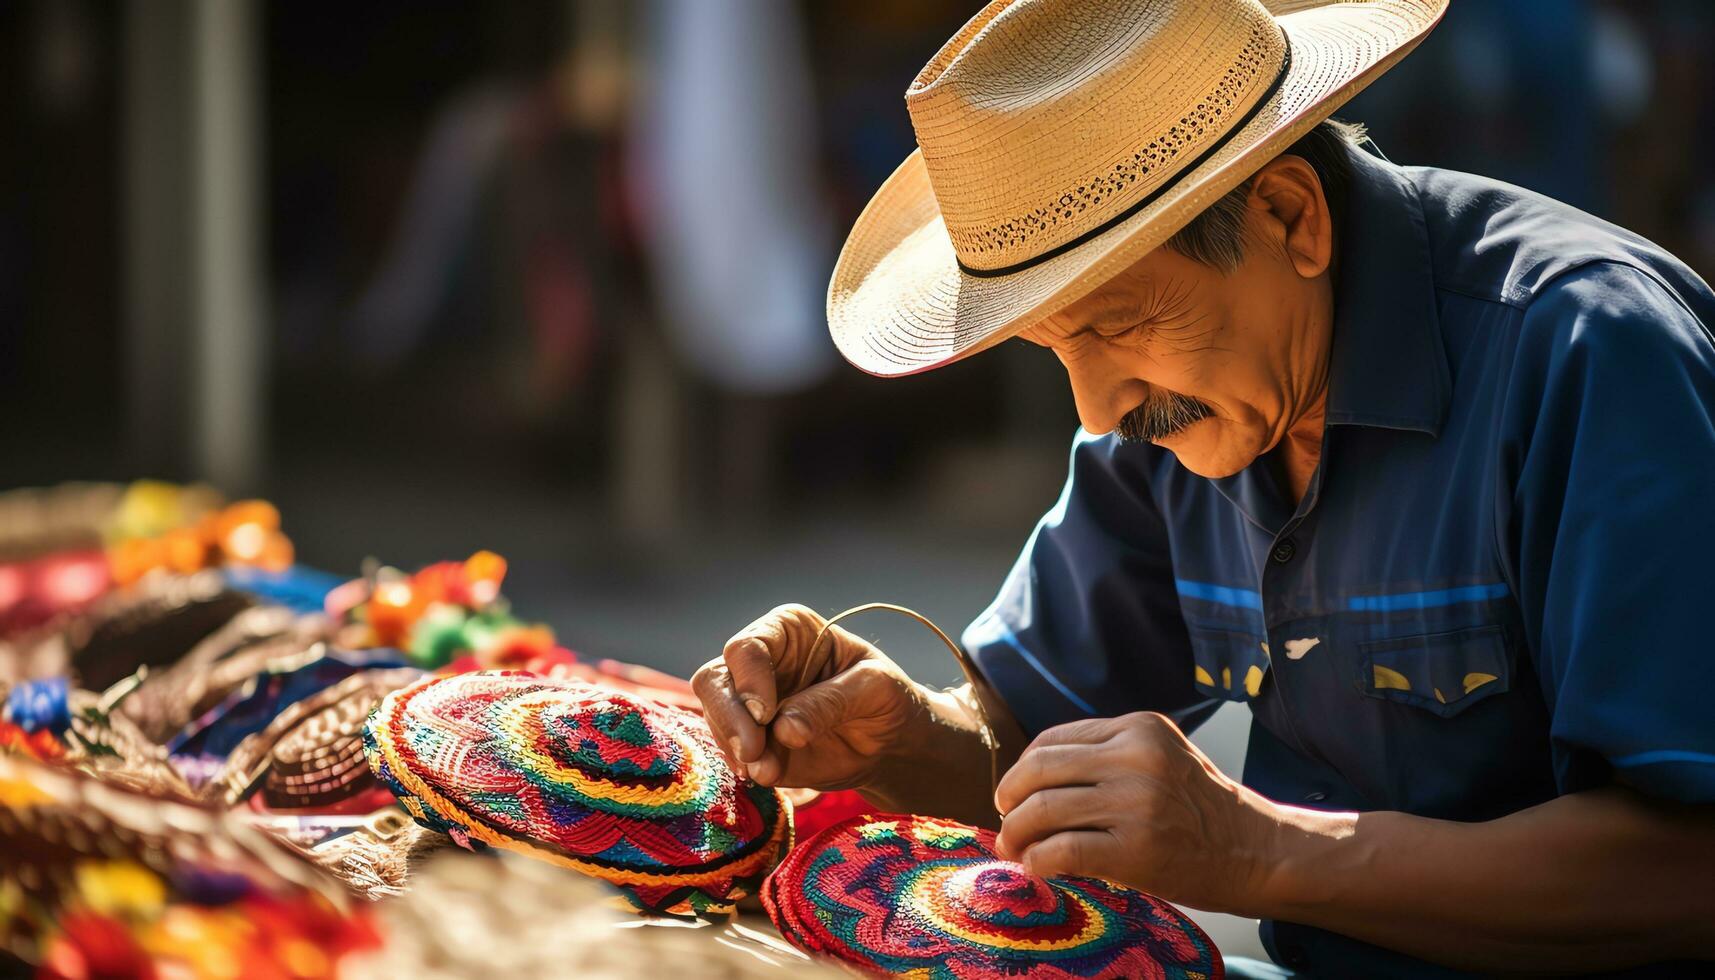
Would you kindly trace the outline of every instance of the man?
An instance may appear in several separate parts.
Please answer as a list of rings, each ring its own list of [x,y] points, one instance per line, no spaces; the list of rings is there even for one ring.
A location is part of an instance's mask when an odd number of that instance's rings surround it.
[[[1098,875],[1196,907],[1260,917],[1269,953],[1290,970],[1333,976],[1615,970],[1648,965],[1655,976],[1715,957],[1715,739],[1703,605],[1715,584],[1715,295],[1686,267],[1645,240],[1540,196],[1469,175],[1395,166],[1355,146],[1353,129],[1322,120],[1405,53],[1440,16],[1445,0],[1281,4],[1278,16],[1253,0],[1027,0],[989,5],[930,62],[906,95],[920,147],[882,188],[853,229],[829,289],[830,329],[845,357],[875,375],[912,374],[1014,338],[1048,348],[1065,365],[1082,422],[1064,495],[1039,525],[996,601],[963,636],[982,676],[978,686],[937,693],[913,682],[880,651],[840,628],[810,657],[822,619],[804,607],[780,607],[739,634],[696,678],[712,727],[750,778],[772,786],[857,787],[877,807],[999,824],[999,849],[1037,873]],[[1254,715],[1243,786],[1218,771],[1183,736],[1225,700],[1247,701]],[[980,730],[984,715],[1001,734],[1004,775],[993,788]]]

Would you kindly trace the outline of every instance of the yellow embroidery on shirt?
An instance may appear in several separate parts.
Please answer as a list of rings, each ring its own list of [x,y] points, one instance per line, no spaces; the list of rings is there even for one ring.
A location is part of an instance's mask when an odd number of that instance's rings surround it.
[[[1379,665],[1373,665],[1373,681],[1375,689],[1392,689],[1406,691],[1411,691],[1410,681],[1402,674],[1389,668]]]
[[[1194,678],[1197,683],[1210,687],[1214,687],[1214,680],[1207,670],[1201,666],[1195,666],[1194,671]]]
[[[1255,697],[1259,694],[1263,679],[1263,671],[1257,665],[1251,665],[1247,670],[1244,681],[1244,688],[1249,696]]]

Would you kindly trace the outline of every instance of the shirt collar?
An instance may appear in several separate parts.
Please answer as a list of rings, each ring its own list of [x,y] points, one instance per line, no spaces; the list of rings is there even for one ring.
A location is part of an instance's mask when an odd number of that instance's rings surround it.
[[[1327,424],[1372,426],[1439,434],[1451,396],[1451,380],[1439,325],[1428,239],[1420,197],[1402,169],[1356,148],[1349,152],[1352,168],[1338,247],[1340,260],[1335,299]]]

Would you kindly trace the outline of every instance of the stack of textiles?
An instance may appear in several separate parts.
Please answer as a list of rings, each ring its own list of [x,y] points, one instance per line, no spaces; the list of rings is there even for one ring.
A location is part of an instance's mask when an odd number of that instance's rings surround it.
[[[45,766],[17,756],[0,756],[0,897],[0,970],[6,955],[35,966],[40,977],[334,977],[345,955],[380,944],[369,914],[317,872],[254,831],[223,814],[169,797],[120,789],[83,773]]]
[[[1170,903],[1093,878],[1041,878],[995,855],[993,833],[954,822],[920,816],[878,815],[858,817],[828,828],[793,851],[764,885],[762,898],[769,915],[787,940],[809,954],[830,958],[869,973],[969,979],[1010,977],[1099,978],[1161,977],[1170,980],[1207,980],[1223,976],[1222,960],[1206,936]]]
[[[42,624],[56,616],[88,604],[112,586],[103,543],[103,531],[112,524],[126,489],[118,484],[69,484],[51,488],[13,490],[0,493],[0,637]]]
[[[728,766],[700,717],[659,703],[569,680],[501,670],[432,677],[388,696],[368,722],[364,743],[375,772],[420,823],[471,849],[491,847],[514,851],[612,882],[635,910],[661,915],[725,913],[754,890],[791,842],[791,808],[774,790],[741,782]]]
[[[243,501],[228,505],[209,487],[181,487],[156,481],[140,481],[125,487],[113,484],[73,484],[52,488],[0,492],[0,638],[26,630],[89,606],[117,586],[131,585],[159,571],[182,575],[215,568],[246,568],[280,572],[292,566],[293,547],[281,530],[279,512],[264,501]]]
[[[439,859],[458,854],[456,881],[517,881],[547,902],[542,928],[614,935],[575,957],[587,974],[736,976],[817,970],[793,948],[761,939],[730,916],[792,848],[796,801],[818,826],[863,805],[852,793],[788,795],[739,780],[715,746],[687,681],[640,666],[576,655],[546,627],[516,616],[501,591],[508,564],[490,551],[408,572],[378,565],[352,581],[296,565],[277,510],[260,500],[228,504],[208,489],[139,482],[0,494],[0,976],[28,967],[41,976],[331,977],[361,957],[376,970],[429,974],[432,960],[494,949],[525,924],[485,885],[495,908],[458,941],[423,923],[446,922],[440,899],[460,890],[445,877],[418,878]],[[650,929],[617,931],[606,913],[579,914],[596,894]],[[500,862],[463,855],[459,847],[526,854]]]

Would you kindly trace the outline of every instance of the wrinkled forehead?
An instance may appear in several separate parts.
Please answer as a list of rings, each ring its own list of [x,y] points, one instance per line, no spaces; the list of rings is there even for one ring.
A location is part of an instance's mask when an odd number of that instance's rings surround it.
[[[1056,333],[1132,324],[1148,317],[1166,295],[1185,297],[1188,289],[1201,292],[1209,270],[1165,248],[1157,248],[1063,309],[1040,322],[1037,327]]]

